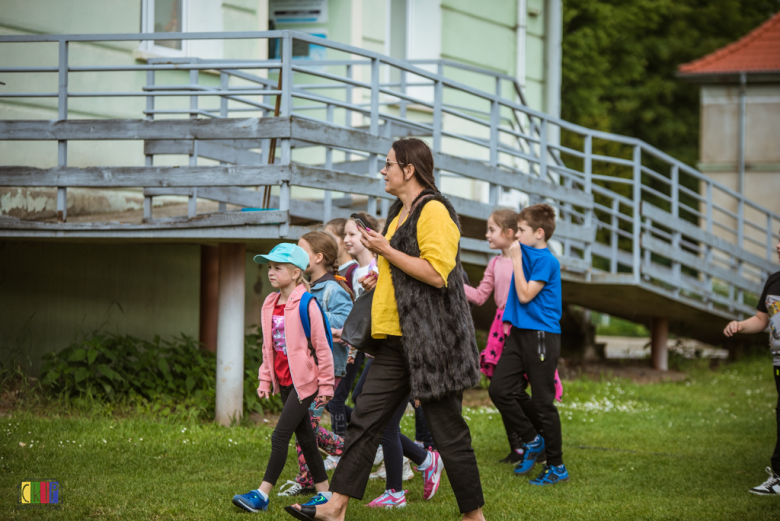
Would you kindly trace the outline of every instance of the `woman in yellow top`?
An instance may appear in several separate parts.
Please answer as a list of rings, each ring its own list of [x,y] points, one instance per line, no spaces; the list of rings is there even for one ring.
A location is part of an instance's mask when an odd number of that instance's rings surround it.
[[[420,139],[408,138],[393,143],[381,173],[385,178],[385,190],[398,198],[391,207],[385,229],[381,234],[374,230],[363,231],[362,243],[378,256],[379,274],[372,305],[372,337],[384,339],[379,348],[346,432],[346,446],[331,483],[332,498],[324,504],[297,506],[295,517],[305,520],[343,521],[350,496],[362,500],[374,457],[385,427],[394,412],[409,395],[420,401],[440,456],[435,453],[429,466],[423,470],[426,498],[433,497],[444,465],[464,519],[482,520],[483,495],[469,430],[461,414],[462,390],[476,386],[480,379],[478,354],[471,315],[463,287],[463,274],[459,254],[460,231],[458,217],[452,206],[435,185],[433,157],[429,147]]]

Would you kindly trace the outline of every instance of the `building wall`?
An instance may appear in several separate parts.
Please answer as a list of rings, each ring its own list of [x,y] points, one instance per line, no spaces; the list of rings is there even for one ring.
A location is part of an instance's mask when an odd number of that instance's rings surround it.
[[[150,340],[157,334],[163,339],[184,334],[197,339],[199,334],[200,262],[200,246],[187,244],[103,244],[0,241],[0,363],[15,357],[34,375],[38,374],[45,353],[61,350],[79,335],[100,329],[106,332],[131,335]],[[246,252],[245,325],[248,332],[254,330],[259,323],[262,303],[271,290],[266,269],[251,260],[256,252]]]
[[[103,326],[108,330],[147,338],[180,334],[198,335],[200,253],[198,244],[113,244],[0,241],[0,361],[19,352],[31,360],[33,375],[40,369],[42,354],[65,347],[78,332]],[[405,58],[446,58],[514,75],[515,71],[517,0],[504,0],[479,3],[463,0],[408,0],[399,18],[409,25],[400,28],[392,25],[392,7],[400,0],[346,0],[329,0],[328,23],[288,28],[326,30],[329,39]],[[9,1],[0,9],[0,35],[60,33],[137,33],[141,27],[141,0],[51,2],[42,0]],[[265,30],[268,26],[268,0],[190,0],[189,31]],[[526,80],[529,105],[544,110],[545,57],[544,26],[545,0],[529,0]],[[68,166],[142,166],[144,159],[141,142],[76,142],[68,143]],[[68,189],[68,214],[139,210],[143,201],[139,190],[112,190]],[[69,45],[71,64],[141,64],[152,54],[140,50],[139,42],[100,42]],[[30,190],[0,189],[0,214],[39,219],[55,217],[55,188]],[[143,98],[70,99],[68,115],[69,119],[142,118],[146,103]],[[146,82],[146,72],[119,72],[109,74],[73,73],[69,75],[70,91],[139,91]],[[0,163],[49,168],[57,165],[56,143],[0,142]],[[268,50],[258,41],[191,42],[188,55],[200,57],[266,59]],[[0,99],[0,119],[56,119],[56,98],[14,99]],[[16,46],[13,53],[0,50],[0,66],[48,66],[57,64],[57,44],[42,44]],[[259,308],[270,289],[264,271],[254,264],[247,253],[246,328],[259,321]],[[57,90],[57,74],[4,75],[5,89],[22,92]],[[487,192],[485,184],[451,178],[445,181],[445,191],[466,197]],[[491,81],[481,83],[477,76],[448,70],[448,76],[489,91],[495,87]],[[188,109],[188,100],[157,99],[155,109]],[[188,72],[158,76],[158,83],[176,84],[189,83]],[[155,165],[188,164],[187,156],[156,156]],[[444,149],[476,158],[476,153],[445,140]],[[202,71],[198,78],[203,85],[218,86],[219,77]],[[295,152],[295,160],[322,162],[324,158]],[[431,112],[410,110],[410,117],[430,121]],[[202,99],[201,107],[216,107],[219,101]],[[462,100],[468,106],[486,109],[472,99]],[[293,197],[304,197],[314,191],[296,190]],[[356,78],[368,79],[366,72],[357,68]],[[448,94],[447,102],[458,102],[457,94]],[[511,93],[511,85],[505,81],[501,91]],[[344,58],[334,51],[327,58]],[[155,198],[156,207],[165,198]]]
[[[777,196],[780,191],[780,147],[777,142],[780,131],[780,84],[748,84],[746,94],[745,196],[754,202],[780,215],[780,200]],[[738,192],[739,90],[739,85],[706,85],[701,88],[700,170],[709,177],[733,190]],[[714,194],[715,203],[732,212],[737,212],[736,200],[716,190]],[[745,217],[764,226],[766,221],[756,212],[747,207]],[[765,254],[766,249],[748,242],[746,248],[758,254]],[[736,221],[721,213],[717,218],[736,226]],[[733,239],[732,234],[718,229],[717,234]]]

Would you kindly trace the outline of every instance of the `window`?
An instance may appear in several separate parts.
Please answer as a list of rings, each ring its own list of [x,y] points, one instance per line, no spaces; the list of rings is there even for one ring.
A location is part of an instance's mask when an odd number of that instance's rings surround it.
[[[159,32],[186,32],[188,28],[188,14],[189,0],[142,0],[142,32],[146,33]],[[187,54],[187,46],[188,42],[180,40],[156,40],[142,42],[141,47],[142,51],[168,56],[183,56]]]

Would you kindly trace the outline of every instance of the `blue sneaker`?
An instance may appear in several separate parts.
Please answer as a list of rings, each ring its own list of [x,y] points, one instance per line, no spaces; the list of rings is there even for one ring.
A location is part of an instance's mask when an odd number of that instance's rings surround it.
[[[569,474],[564,464],[559,466],[545,465],[542,473],[535,479],[530,481],[529,484],[540,486],[550,485],[569,480]]]
[[[253,513],[260,511],[266,511],[268,507],[269,501],[268,499],[263,499],[257,490],[253,490],[245,494],[239,495],[235,495],[232,500],[233,504],[240,508]]]
[[[293,517],[302,521],[309,521],[314,520],[316,513],[316,506],[322,505],[328,502],[328,498],[319,493],[314,496],[307,502],[300,505],[300,510],[296,509],[291,505],[284,508],[286,512],[293,516]]]
[[[523,444],[523,451],[522,460],[517,465],[514,470],[515,475],[524,475],[530,472],[534,466],[539,455],[544,451],[545,447],[544,439],[540,436],[537,435],[537,438],[534,442]]]

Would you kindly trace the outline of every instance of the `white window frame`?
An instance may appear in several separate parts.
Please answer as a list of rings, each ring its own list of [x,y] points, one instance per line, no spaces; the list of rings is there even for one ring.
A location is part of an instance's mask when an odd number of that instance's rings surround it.
[[[139,51],[160,56],[181,57],[188,56],[189,46],[189,41],[182,39],[182,49],[174,49],[167,47],[156,45],[154,40],[141,41]],[[154,33],[154,26],[155,0],[142,0],[141,33]],[[182,32],[189,32],[189,0],[181,0]]]

